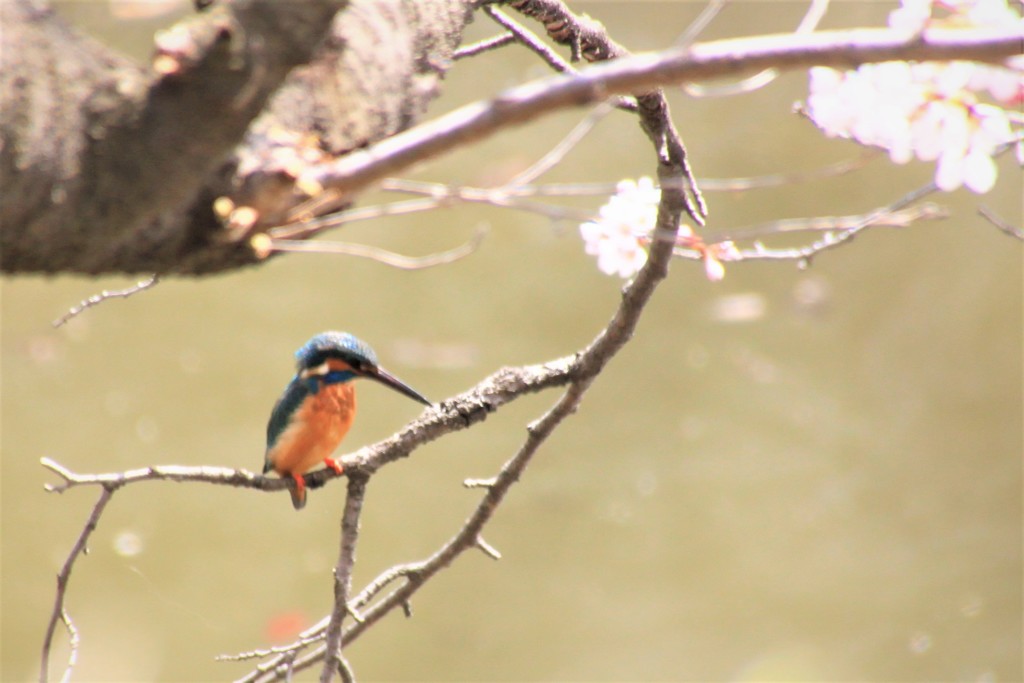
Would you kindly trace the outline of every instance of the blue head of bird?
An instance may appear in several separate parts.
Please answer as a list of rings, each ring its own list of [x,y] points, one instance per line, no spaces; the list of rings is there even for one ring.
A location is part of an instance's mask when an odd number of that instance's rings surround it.
[[[380,367],[376,355],[369,346],[350,334],[341,332],[324,332],[313,337],[296,352],[297,366],[296,374],[274,407],[268,425],[264,472],[275,470],[279,475],[293,477],[295,484],[292,493],[293,504],[298,509],[305,505],[305,484],[302,475],[322,461],[340,474],[342,466],[330,456],[351,427],[355,414],[355,395],[353,380],[363,377],[372,379],[424,405],[431,405],[430,401],[409,386]]]
[[[348,333],[331,331],[318,334],[313,337],[296,352],[298,376],[317,385],[329,385],[362,377],[373,379],[427,406],[431,405],[430,401],[406,384],[380,367],[375,353],[369,345]],[[315,386],[311,383],[310,388],[315,391]]]

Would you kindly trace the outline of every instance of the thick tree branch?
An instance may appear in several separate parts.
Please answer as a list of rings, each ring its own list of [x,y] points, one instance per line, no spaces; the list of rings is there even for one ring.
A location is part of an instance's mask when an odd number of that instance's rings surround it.
[[[209,13],[181,23],[161,41],[162,69],[141,68],[121,59],[93,41],[74,33],[51,11],[24,0],[4,4],[5,41],[0,89],[5,104],[0,129],[0,168],[4,177],[0,220],[4,225],[0,250],[4,270],[58,271],[68,269],[96,272],[104,268],[94,244],[114,245],[165,211],[176,211],[201,188],[207,176],[238,144],[251,122],[294,67],[309,61],[330,26],[333,14],[347,3],[341,0],[306,3],[283,3],[255,0],[222,4]],[[58,253],[45,246],[56,240],[64,247]]]
[[[649,93],[660,85],[753,73],[768,67],[797,68],[818,64],[841,66],[896,59],[997,61],[1021,51],[1021,30],[928,31],[914,38],[889,30],[839,31],[736,39],[621,59],[512,89],[493,100],[461,109],[419,129],[372,144],[410,125],[437,90],[437,79],[458,41],[470,0],[427,0],[415,18],[406,17],[409,5],[393,0],[354,0],[331,34],[347,37],[328,43],[328,55],[292,79],[274,101],[268,118],[250,127],[248,138],[227,166],[212,170],[231,146],[291,61],[306,53],[267,54],[292,27],[315,24],[307,7],[323,8],[323,3],[271,3],[254,0],[196,21],[195,38],[188,27],[161,42],[163,70],[154,75],[69,32],[51,13],[26,11],[27,0],[3,4],[6,31],[2,83],[7,101],[2,122],[4,143],[0,158],[0,266],[6,271],[191,273],[216,272],[258,262],[260,255],[243,237],[279,224],[309,196],[304,191],[329,188],[333,195],[323,208],[335,210],[371,184],[429,158],[560,108],[600,102],[615,93]],[[354,36],[372,35],[398,16],[405,27],[429,17],[437,21],[411,39],[424,53],[410,53],[401,79],[370,51],[351,53]],[[597,26],[566,33],[547,20],[549,34],[567,41],[582,58],[597,59],[624,54]],[[13,56],[30,51],[50,50],[53,79],[25,78]],[[226,195],[255,210],[255,222],[235,225],[212,209],[216,198]],[[264,41],[259,32],[290,11],[306,17]],[[400,83],[399,91],[378,94],[388,103],[369,102],[361,83]],[[54,82],[53,90],[65,93],[57,109],[42,90],[17,90],[17,83]],[[211,112],[218,118],[195,126],[196,112]],[[47,121],[75,120],[70,129],[48,127]],[[59,75],[71,71],[79,85],[73,89]],[[19,133],[17,122],[36,120],[36,127]],[[115,141],[121,152],[110,157],[97,152],[113,150]],[[10,29],[12,16],[24,31]],[[659,153],[674,154],[669,143]],[[702,216],[699,203],[689,213]],[[189,117],[175,116],[184,107]]]
[[[2,3],[5,34],[0,89],[5,104],[0,122],[0,267],[6,272],[67,272],[196,273],[227,269],[259,261],[246,242],[235,242],[213,203],[228,194],[240,205],[252,205],[265,220],[279,220],[294,204],[288,172],[297,160],[324,154],[340,154],[409,127],[439,91],[438,83],[468,18],[469,0],[363,0],[284,3],[267,0],[234,0],[176,26],[157,39],[157,56],[151,66],[137,66],[66,27],[52,11],[38,9],[28,0]]]
[[[997,62],[1021,52],[1024,31],[1018,28],[1000,30],[929,31],[917,38],[889,29],[820,32],[801,36],[787,34],[720,41],[655,53],[636,55],[589,67],[571,75],[557,75],[510,89],[491,100],[470,105],[342,158],[313,167],[299,176],[298,185],[311,193],[327,190],[352,197],[383,178],[401,173],[417,163],[468,145],[510,127],[521,125],[557,109],[600,103],[614,94],[641,92],[664,85],[725,76],[740,76],[769,68],[790,69],[816,66],[853,67],[863,63],[897,60],[967,60]],[[669,183],[678,183],[680,179],[668,179]]]

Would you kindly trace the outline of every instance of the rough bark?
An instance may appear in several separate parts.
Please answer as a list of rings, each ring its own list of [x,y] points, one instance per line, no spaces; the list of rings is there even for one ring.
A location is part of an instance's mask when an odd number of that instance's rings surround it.
[[[2,3],[3,43],[0,83],[0,267],[5,272],[206,274],[257,262],[243,231],[228,229],[212,205],[222,195],[257,210],[258,221],[249,230],[274,223],[303,199],[291,183],[296,161],[344,153],[401,131],[417,119],[434,96],[470,14],[469,0],[370,0],[299,2],[248,0],[225,2],[182,23],[158,40],[154,64],[137,65],[72,29],[47,7],[25,0]]]

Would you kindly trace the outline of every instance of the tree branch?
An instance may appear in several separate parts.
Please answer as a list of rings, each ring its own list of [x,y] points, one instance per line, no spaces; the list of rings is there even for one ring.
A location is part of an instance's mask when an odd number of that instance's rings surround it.
[[[628,94],[675,83],[726,76],[740,76],[772,67],[783,69],[805,68],[815,65],[853,67],[863,63],[897,60],[967,60],[996,62],[1019,53],[1024,31],[1018,28],[1000,30],[929,31],[917,38],[889,29],[820,32],[801,36],[790,34],[727,40],[624,58],[584,69],[573,75],[557,75],[510,89],[489,101],[472,104],[339,159],[311,167],[298,177],[297,185],[311,195],[328,189],[349,198],[384,178],[401,173],[413,165],[470,144],[502,130],[528,122],[554,110],[598,103],[617,93]]]
[[[62,326],[88,309],[113,298],[127,298],[146,290],[158,284],[159,278],[156,274],[138,282],[133,286],[120,290],[105,290],[82,301],[68,310],[64,315],[53,321],[52,326],[57,328]]]
[[[896,220],[918,220],[924,218],[942,218],[946,215],[936,207],[932,210],[927,208],[904,215],[899,214],[915,203],[938,190],[934,183],[929,183],[905,195],[888,206],[876,209],[863,216],[849,218],[847,225],[841,226],[834,230],[827,230],[821,238],[804,246],[788,249],[769,249],[758,243],[751,249],[738,252],[733,261],[752,260],[796,260],[801,267],[810,267],[812,259],[820,253],[837,247],[850,241],[864,230],[875,226],[893,222],[892,216],[896,215]]]
[[[359,519],[365,495],[368,477],[361,475],[349,475],[348,480],[347,495],[341,523],[341,538],[339,559],[334,571],[334,604],[325,635],[327,656],[320,676],[321,683],[330,683],[336,671],[342,672],[343,678],[347,681],[352,679],[350,668],[344,658],[342,651],[342,622],[346,615],[354,613],[350,607],[348,598],[350,591],[359,531]]]
[[[550,38],[571,48],[574,61],[584,58],[591,62],[618,60],[629,56],[630,52],[611,38],[602,25],[586,16],[575,15],[561,0],[514,0],[508,3],[522,13],[535,19],[543,24]],[[645,132],[660,131],[661,139],[652,139],[659,162],[676,166],[681,170],[673,182],[681,183],[686,211],[696,225],[703,226],[707,213],[707,208],[689,163],[686,149],[668,114],[668,104],[661,90],[647,88],[633,89],[637,107],[641,112],[641,124]]]
[[[482,539],[482,530],[492,517],[512,485],[518,481],[540,447],[564,419],[575,412],[587,390],[606,365],[632,337],[640,318],[656,287],[666,277],[681,216],[689,208],[688,199],[678,179],[685,173],[680,160],[661,157],[658,172],[662,185],[655,232],[666,237],[652,243],[647,261],[635,278],[624,290],[622,300],[608,324],[587,347],[572,357],[568,389],[550,409],[527,427],[527,439],[519,450],[490,482],[475,482],[486,490],[483,498],[459,532],[424,562],[393,568],[377,579],[352,602],[357,606],[362,606],[396,578],[406,578],[405,583],[365,611],[360,620],[344,632],[343,642],[351,642],[378,620],[397,607],[407,610],[411,596],[432,576],[451,564],[454,559],[470,548],[479,548],[493,557],[497,554]],[[297,659],[294,650],[265,662],[242,681],[269,681],[313,665],[331,651],[326,647],[319,647]],[[666,136],[675,135],[666,110],[653,113],[648,109],[640,108],[641,125],[657,149]]]
[[[28,0],[0,3],[5,32],[0,91],[5,103],[0,120],[0,265],[5,272],[55,272],[204,273],[235,268],[259,261],[244,239],[238,242],[213,207],[218,198],[231,196],[238,206],[252,206],[265,221],[279,221],[295,204],[287,169],[311,155],[338,155],[392,134],[416,121],[440,90],[438,83],[469,16],[469,0],[331,0],[295,3],[253,0],[227,1],[160,34],[154,64],[140,67],[68,29],[55,14]],[[40,64],[48,77],[38,78]]]
[[[425,410],[423,415],[389,438],[346,455],[341,460],[347,472],[369,475],[388,463],[406,457],[418,447],[452,432],[462,430],[485,419],[491,413],[520,396],[567,384],[575,371],[574,358],[570,356],[542,364],[502,369],[483,380],[471,389]],[[272,492],[286,490],[292,485],[292,481],[253,473],[246,470],[221,467],[162,465],[104,474],[79,474],[45,456],[41,461],[42,466],[58,475],[64,483],[46,485],[46,491],[60,493],[77,486],[101,486],[113,492],[125,486],[144,481],[168,480],[178,482],[195,482]],[[319,488],[328,481],[339,476],[333,470],[327,469],[306,474],[306,483],[312,488]]]
[[[99,272],[107,268],[102,262],[129,233],[167,211],[176,211],[204,185],[208,176],[238,143],[251,123],[294,66],[309,62],[344,0],[303,3],[282,3],[262,0],[228,3],[178,25],[156,45],[164,68],[140,68],[70,29],[49,8],[40,9],[26,0],[4,3],[5,41],[0,89],[5,104],[0,126],[0,168],[4,177],[0,217],[0,263],[5,271]],[[47,67],[48,78],[36,77],[40,65]],[[55,241],[64,246],[59,252],[46,246]],[[96,244],[105,246],[102,254],[96,253]]]
[[[978,213],[989,222],[1004,233],[1020,241],[1024,241],[1024,230],[1007,222],[986,206],[983,205],[978,207]]]
[[[574,413],[592,382],[614,356],[631,338],[642,313],[657,285],[666,275],[672,248],[671,241],[663,240],[652,245],[650,258],[635,280],[625,290],[622,301],[606,328],[583,350],[572,357],[569,388],[556,403],[537,420],[528,425],[526,440],[514,456],[505,463],[493,480],[481,483],[486,493],[462,528],[437,551],[424,561],[393,567],[377,578],[350,602],[358,608],[367,604],[388,585],[398,579],[406,579],[404,584],[361,613],[361,619],[344,631],[342,642],[347,644],[355,640],[375,623],[396,608],[406,608],[411,598],[429,579],[448,566],[467,549],[479,548],[493,557],[482,537],[482,530],[493,516],[510,489],[520,478],[541,446],[566,417]],[[324,658],[330,647],[321,645],[301,657],[295,658],[296,650],[289,650],[262,664],[240,681],[273,681],[314,665]],[[666,231],[675,231],[683,209],[681,193],[666,190],[659,208],[659,226]],[[306,632],[298,647],[304,648],[321,639],[326,628],[321,625]],[[313,473],[330,477],[334,472],[327,470]],[[679,169],[666,169],[667,174]]]
[[[330,616],[293,646],[269,650],[275,655],[243,680],[276,680],[323,661],[321,680],[331,680],[336,672],[346,681],[355,679],[341,650],[396,607],[407,611],[413,594],[468,549],[476,548],[497,559],[501,555],[483,540],[483,530],[550,435],[577,409],[593,381],[631,338],[655,289],[667,274],[683,212],[700,222],[705,210],[686,163],[686,156],[661,94],[648,89],[664,83],[765,68],[799,66],[905,58],[912,49],[919,55],[938,54],[1004,54],[1008,33],[964,43],[964,33],[957,34],[956,50],[931,34],[918,41],[895,40],[890,32],[867,32],[853,40],[840,46],[786,36],[786,45],[769,39],[734,41],[733,51],[706,46],[645,56],[627,57],[565,77],[557,77],[511,90],[491,102],[468,107],[421,128],[298,175],[298,187],[328,189],[338,203],[397,168],[406,168],[412,163],[560,107],[604,101],[611,92],[638,92],[640,124],[655,148],[661,193],[656,230],[647,262],[623,292],[622,299],[606,327],[580,352],[542,364],[500,370],[464,393],[438,404],[389,438],[343,457],[349,490],[341,523],[341,545],[334,577],[334,606]],[[472,426],[518,396],[564,385],[567,390],[537,419],[528,425],[525,440],[492,479],[466,483],[485,492],[464,526],[425,561],[397,565],[380,575],[353,599],[349,599],[362,505],[368,478],[381,467],[446,434]],[[103,490],[58,577],[57,595],[43,650],[42,680],[46,680],[47,662],[57,621],[64,618],[73,639],[75,633],[62,604],[73,565],[114,493],[123,486],[146,480],[194,481],[271,491],[289,488],[293,482],[227,468],[161,466],[110,474],[80,475],[45,457],[41,463],[64,480],[46,488],[57,493],[79,485],[99,485]],[[550,34],[572,45],[576,58],[604,59],[618,48],[599,29],[570,14],[567,28],[549,15],[539,16]],[[804,261],[886,217],[874,212],[801,257]],[[328,468],[305,475],[309,488],[322,486],[338,475]],[[930,185],[885,209],[889,216],[935,188]],[[561,3],[521,0],[513,5],[555,8]],[[381,598],[382,593],[400,579],[405,582]],[[343,629],[347,613],[355,620]]]

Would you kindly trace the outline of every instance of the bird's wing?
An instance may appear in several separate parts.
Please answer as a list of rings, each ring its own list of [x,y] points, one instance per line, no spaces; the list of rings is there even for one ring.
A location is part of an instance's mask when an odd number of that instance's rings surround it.
[[[307,383],[297,376],[291,380],[284,393],[274,406],[267,427],[267,447],[263,472],[266,473],[272,469],[272,464],[268,456],[280,436],[289,425],[294,414],[310,392]]]

